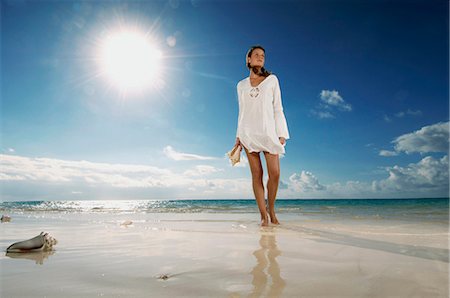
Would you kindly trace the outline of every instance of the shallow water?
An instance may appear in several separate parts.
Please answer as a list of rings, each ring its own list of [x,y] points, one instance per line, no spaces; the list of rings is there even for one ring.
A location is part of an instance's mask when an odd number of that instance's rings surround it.
[[[311,202],[305,203],[281,201],[277,203],[281,225],[261,228],[254,201],[239,202],[242,206],[235,207],[229,202],[213,202],[201,207],[200,201],[177,203],[168,207],[148,208],[155,202],[93,202],[37,203],[2,206],[12,218],[12,222],[0,224],[0,246],[3,251],[14,242],[27,239],[45,231],[58,240],[55,251],[30,254],[4,254],[0,256],[1,297],[96,297],[100,296],[169,297],[177,296],[240,297],[274,296],[281,297],[369,297],[412,297],[448,297],[448,242],[449,236],[448,217],[444,216],[445,202],[391,202],[373,203]],[[395,216],[394,208],[400,208],[403,215]],[[180,212],[161,212],[173,209],[175,204]],[[189,208],[202,211],[186,212]]]

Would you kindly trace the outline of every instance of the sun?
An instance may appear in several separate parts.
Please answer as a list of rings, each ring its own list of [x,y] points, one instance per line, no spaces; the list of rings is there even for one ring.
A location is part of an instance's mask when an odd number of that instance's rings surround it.
[[[100,47],[100,61],[101,73],[107,77],[111,84],[125,92],[141,91],[152,86],[159,71],[162,54],[153,44],[151,40],[144,35],[136,31],[122,31],[109,34],[103,41]]]

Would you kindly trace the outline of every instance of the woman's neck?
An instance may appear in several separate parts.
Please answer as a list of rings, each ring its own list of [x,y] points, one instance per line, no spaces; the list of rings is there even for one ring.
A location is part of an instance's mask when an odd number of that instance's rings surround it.
[[[258,74],[257,74],[252,70],[254,69],[250,69],[250,77],[251,79],[256,78],[254,79],[262,77],[261,76],[261,68],[257,68],[258,72]]]

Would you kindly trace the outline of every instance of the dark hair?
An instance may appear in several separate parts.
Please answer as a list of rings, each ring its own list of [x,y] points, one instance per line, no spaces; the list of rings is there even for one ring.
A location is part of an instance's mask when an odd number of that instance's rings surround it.
[[[246,63],[248,69],[252,69],[254,73],[265,77],[269,76],[272,72],[271,72],[267,70],[263,67],[261,67],[260,72],[258,72],[258,68],[254,67],[251,66],[249,62]],[[247,58],[250,58],[252,54],[253,50],[257,49],[261,49],[265,54],[265,49],[260,45],[254,45],[248,50],[247,54]]]

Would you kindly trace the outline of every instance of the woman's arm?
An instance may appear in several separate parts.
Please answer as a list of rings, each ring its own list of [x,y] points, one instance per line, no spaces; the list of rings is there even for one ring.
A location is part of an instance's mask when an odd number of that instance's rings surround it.
[[[238,104],[239,109],[238,116],[238,120],[236,134],[236,141],[235,145],[239,145],[240,144],[239,133],[239,128],[241,120],[242,114],[242,107],[240,95],[239,82],[236,87],[237,92]]]
[[[282,139],[286,140],[290,138],[286,119],[283,110],[282,102],[281,97],[281,92],[278,79],[279,78],[275,77],[275,83],[273,97],[273,104],[275,123],[277,136],[280,138],[280,142],[284,143]]]

